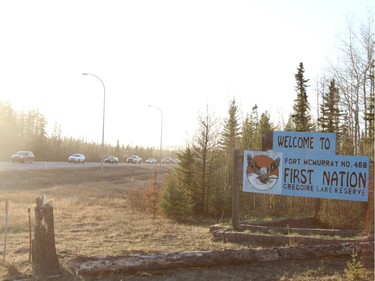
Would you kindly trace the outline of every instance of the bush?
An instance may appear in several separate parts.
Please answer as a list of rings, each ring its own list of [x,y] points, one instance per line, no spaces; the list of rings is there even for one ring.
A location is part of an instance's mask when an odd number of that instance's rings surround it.
[[[185,187],[180,184],[175,176],[172,176],[167,182],[161,199],[160,206],[163,214],[169,218],[179,221],[184,221],[192,215],[193,211],[193,203],[191,195],[189,191]]]
[[[365,273],[364,269],[361,263],[357,261],[357,255],[358,254],[354,253],[352,255],[352,260],[347,262],[347,268],[344,270],[345,272],[346,277],[351,281],[358,280],[365,280],[361,278],[363,277]]]

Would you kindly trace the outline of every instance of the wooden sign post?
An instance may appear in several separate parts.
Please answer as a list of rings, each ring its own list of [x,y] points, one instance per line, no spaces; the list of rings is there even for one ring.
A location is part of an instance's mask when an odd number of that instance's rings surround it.
[[[232,196],[232,227],[237,230],[238,230],[239,226],[240,208],[240,190],[242,186],[242,180],[243,154],[244,156],[243,150],[238,149],[234,149],[234,158],[233,175]]]

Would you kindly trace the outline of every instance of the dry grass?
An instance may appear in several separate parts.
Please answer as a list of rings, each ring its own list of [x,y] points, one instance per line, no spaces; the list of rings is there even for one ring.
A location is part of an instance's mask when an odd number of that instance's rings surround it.
[[[0,263],[0,278],[5,276],[21,274],[25,276],[33,273],[29,260],[29,220],[28,209],[31,209],[31,216],[33,221],[34,214],[35,199],[45,193],[48,201],[52,201],[54,206],[56,246],[60,261],[63,265],[70,259],[79,256],[114,256],[135,253],[151,253],[232,249],[251,247],[251,245],[242,245],[213,241],[208,229],[210,222],[201,222],[186,224],[179,224],[159,216],[154,218],[145,201],[145,193],[154,183],[154,171],[144,167],[137,166],[126,169],[117,167],[106,167],[103,174],[96,170],[84,169],[11,172],[0,172],[1,202],[9,198],[10,206],[8,228],[6,260]],[[220,279],[220,273],[212,269],[194,276],[195,271],[191,271],[190,277],[184,277],[189,271],[181,271],[179,277],[173,276],[169,279],[156,279],[152,276],[153,280],[204,280],[196,276],[209,276],[218,280],[253,280],[240,278],[236,279]],[[289,279],[280,275],[281,280],[313,280],[311,279]],[[121,280],[108,276],[100,280]],[[1,222],[0,233],[4,233],[4,226]],[[227,271],[221,276],[229,276]],[[159,185],[163,178],[158,178]],[[0,215],[3,222],[4,213]],[[148,280],[146,275],[142,280]],[[345,268],[344,262],[341,270]]]
[[[31,217],[33,222],[34,214],[35,199],[45,193],[48,202],[52,201],[54,207],[56,247],[60,260],[64,261],[77,256],[113,256],[134,253],[152,253],[203,250],[213,250],[238,247],[239,246],[212,241],[207,225],[201,224],[177,224],[160,216],[153,218],[152,212],[148,212],[144,197],[146,190],[154,184],[154,171],[146,168],[133,167],[129,170],[112,168],[106,168],[102,176],[98,171],[85,169],[13,172],[1,172],[1,179],[0,184],[2,188],[1,198],[8,199],[10,203],[9,212],[6,259],[8,265],[18,265],[21,271],[29,268],[29,220],[28,209],[31,209]],[[1,222],[0,232],[4,234],[4,226]],[[4,213],[0,213],[3,222]]]

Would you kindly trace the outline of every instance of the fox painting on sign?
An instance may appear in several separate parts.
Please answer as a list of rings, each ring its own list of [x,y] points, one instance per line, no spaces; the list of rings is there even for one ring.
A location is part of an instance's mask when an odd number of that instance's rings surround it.
[[[246,171],[244,174],[244,191],[255,192],[263,192],[267,191],[273,194],[280,194],[281,184],[277,185],[279,177],[279,170],[281,163],[281,157],[276,153],[272,154],[264,152],[246,151],[245,154],[245,158],[247,163],[245,163]]]

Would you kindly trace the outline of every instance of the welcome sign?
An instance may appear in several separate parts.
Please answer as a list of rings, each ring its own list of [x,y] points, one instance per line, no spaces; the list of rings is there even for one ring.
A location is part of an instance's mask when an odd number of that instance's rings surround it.
[[[360,201],[368,201],[369,169],[369,158],[364,156],[355,156],[335,155],[336,141],[336,135],[332,133],[286,132],[274,132],[273,137],[273,151],[269,152],[255,151],[244,151],[244,158],[243,185],[243,191],[271,194],[345,200]]]

